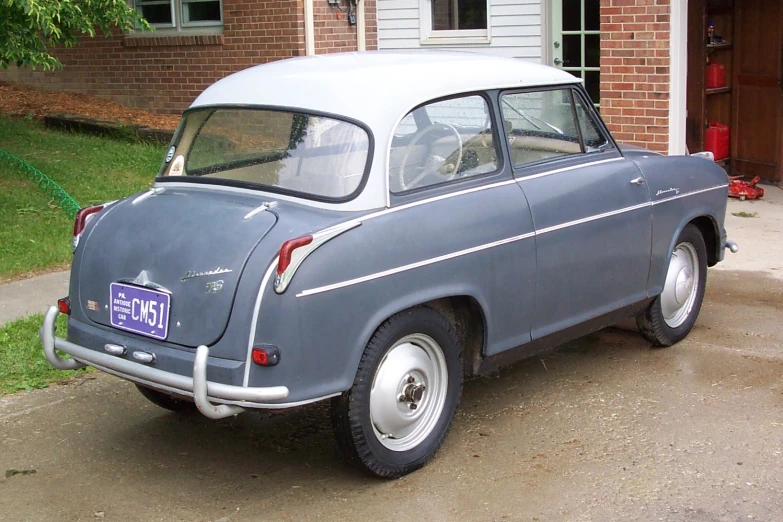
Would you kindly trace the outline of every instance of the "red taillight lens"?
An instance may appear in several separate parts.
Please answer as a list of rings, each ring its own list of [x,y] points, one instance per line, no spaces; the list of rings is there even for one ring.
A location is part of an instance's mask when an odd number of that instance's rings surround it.
[[[308,245],[313,242],[313,237],[310,235],[306,235],[298,238],[286,241],[282,246],[280,250],[277,271],[277,275],[282,275],[288,267],[290,265],[293,252],[297,248]]]
[[[280,359],[280,354],[278,349],[274,346],[266,345],[261,345],[263,346],[254,347],[251,352],[252,360],[255,364],[263,366],[273,366],[277,365]]]
[[[76,237],[80,235],[84,228],[86,224],[88,216],[97,213],[104,209],[105,205],[98,205],[96,206],[88,207],[80,209],[77,213],[75,219],[74,223],[73,236]]]
[[[71,303],[69,297],[65,297],[58,300],[57,305],[59,312],[65,314],[70,315],[71,311]]]

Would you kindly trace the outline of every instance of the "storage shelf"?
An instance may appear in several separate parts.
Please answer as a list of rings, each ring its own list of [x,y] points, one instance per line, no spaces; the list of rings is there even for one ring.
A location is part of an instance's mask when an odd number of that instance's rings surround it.
[[[724,42],[726,43],[712,44],[707,44],[706,47],[708,51],[712,50],[729,49],[733,47],[733,43],[731,42]]]
[[[716,94],[723,93],[727,93],[732,91],[732,87],[730,86],[723,86],[725,87],[713,88],[709,88],[705,89],[706,95]]]

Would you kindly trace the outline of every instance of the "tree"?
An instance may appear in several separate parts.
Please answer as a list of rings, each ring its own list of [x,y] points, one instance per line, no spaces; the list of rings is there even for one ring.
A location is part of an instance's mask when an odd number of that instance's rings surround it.
[[[0,64],[5,70],[11,63],[23,67],[41,68],[45,70],[51,70],[62,67],[62,63],[49,52],[56,46],[71,47],[79,42],[80,36],[94,37],[98,28],[108,35],[114,26],[125,32],[136,28],[149,29],[149,24],[124,0],[0,0]]]

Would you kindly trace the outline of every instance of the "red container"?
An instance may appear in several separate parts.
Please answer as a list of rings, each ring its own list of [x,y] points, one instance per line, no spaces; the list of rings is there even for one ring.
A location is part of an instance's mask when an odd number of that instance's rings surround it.
[[[730,145],[730,130],[729,126],[721,124],[717,122],[710,122],[705,134],[705,149],[712,152],[716,161],[722,160],[729,157]]]
[[[724,87],[726,86],[726,68],[724,64],[714,61],[713,61],[708,65],[706,67],[706,88],[710,89]]]

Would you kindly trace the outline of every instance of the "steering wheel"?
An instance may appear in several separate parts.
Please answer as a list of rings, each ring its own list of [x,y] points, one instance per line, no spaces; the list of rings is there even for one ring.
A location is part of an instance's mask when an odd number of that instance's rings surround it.
[[[441,173],[445,181],[450,181],[456,177],[462,161],[463,151],[463,145],[461,137],[459,133],[452,125],[444,123],[430,125],[417,132],[406,147],[399,169],[399,180],[400,186],[403,191],[414,188],[419,184],[422,179],[431,174],[439,173],[440,169],[448,165],[447,160],[443,160],[440,164],[434,166],[426,164],[421,167],[421,171],[416,177],[411,180],[406,179],[406,168],[412,152],[417,144],[427,135],[435,131],[442,131],[444,128],[449,130],[456,136],[458,145],[457,159],[452,168],[446,173]],[[436,156],[430,155],[431,158]]]

